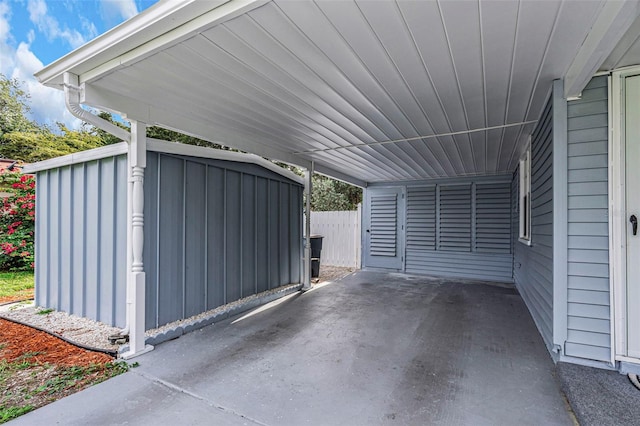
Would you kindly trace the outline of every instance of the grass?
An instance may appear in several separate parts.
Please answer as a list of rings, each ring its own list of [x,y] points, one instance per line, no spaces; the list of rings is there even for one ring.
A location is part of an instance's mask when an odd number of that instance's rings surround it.
[[[18,300],[22,298],[22,294],[26,296],[30,294],[34,287],[34,275],[32,271],[23,271],[21,272],[4,272],[0,273],[0,300],[7,299]]]
[[[121,361],[111,362],[103,365],[77,366],[55,366],[47,364],[37,364],[30,360],[35,354],[26,352],[21,359],[10,362],[0,359],[0,388],[5,389],[0,399],[0,424],[20,416],[36,408],[125,372],[131,367],[125,362]]]

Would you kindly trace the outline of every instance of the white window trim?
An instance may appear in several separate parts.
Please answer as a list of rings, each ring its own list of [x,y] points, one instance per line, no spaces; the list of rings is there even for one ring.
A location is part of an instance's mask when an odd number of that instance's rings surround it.
[[[520,160],[519,167],[519,241],[524,244],[529,246],[532,244],[531,239],[531,141],[529,138],[529,142]]]

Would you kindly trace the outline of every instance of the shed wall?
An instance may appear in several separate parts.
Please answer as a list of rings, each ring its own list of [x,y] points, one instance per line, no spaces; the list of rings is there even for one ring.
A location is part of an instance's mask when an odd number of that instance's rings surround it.
[[[568,102],[568,284],[568,328],[565,355],[604,361],[609,361],[611,356],[610,349],[609,246],[608,213],[608,81],[606,76],[593,78],[583,91],[580,99]]]
[[[548,348],[552,348],[553,334],[553,194],[552,133],[553,124],[552,103],[549,99],[531,137],[531,247],[517,241],[517,227],[515,236],[514,267],[514,277],[516,285],[532,316]],[[517,194],[519,176],[517,171],[511,184]],[[514,215],[517,223],[518,215],[517,210]],[[513,207],[518,209],[518,202]]]
[[[302,240],[302,186],[257,165],[149,152],[145,180],[145,247],[144,252],[147,283],[146,328],[153,328],[206,311],[248,296],[284,285],[301,282]]]
[[[80,316],[91,318],[118,327],[125,327],[126,260],[127,164],[126,156],[118,156],[49,170],[37,172],[36,201],[36,290],[35,301],[37,305],[56,309]]]

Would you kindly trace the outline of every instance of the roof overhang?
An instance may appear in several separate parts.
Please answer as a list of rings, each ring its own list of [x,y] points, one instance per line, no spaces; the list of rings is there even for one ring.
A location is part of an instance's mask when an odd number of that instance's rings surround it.
[[[370,2],[252,1],[248,0],[208,1],[163,1],[36,73],[37,78],[46,85],[60,88],[65,71],[79,76],[83,103],[123,114],[130,119],[155,124],[276,160],[307,167],[314,163],[315,171],[363,186],[370,182],[400,181],[509,173],[515,169],[522,149],[548,99],[553,79],[565,79],[566,96],[578,94],[594,73],[619,50],[617,62],[634,50],[620,47],[621,42],[631,46],[639,39],[633,32],[640,12],[637,1],[568,1]]]

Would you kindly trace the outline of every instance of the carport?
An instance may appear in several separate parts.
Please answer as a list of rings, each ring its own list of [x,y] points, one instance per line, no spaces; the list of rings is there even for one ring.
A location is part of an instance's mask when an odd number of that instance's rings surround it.
[[[304,293],[294,295],[158,346],[155,350],[136,359],[141,365],[124,374],[15,419],[15,425],[152,424],[280,425],[367,425],[390,424],[417,425],[573,425],[553,374],[553,366],[524,303],[512,286],[461,280],[451,280],[364,271]]]
[[[610,124],[621,117],[611,79],[613,71],[640,64],[640,7],[638,1],[405,1],[182,1],[162,2],[36,73],[42,83],[65,91],[69,109],[82,118],[117,135],[129,143],[128,245],[131,253],[128,268],[128,323],[132,339],[131,356],[144,352],[143,327],[145,290],[143,200],[146,160],[146,126],[154,124],[307,169],[307,191],[314,171],[366,188],[363,265],[383,270],[482,279],[516,284],[552,357],[613,368],[619,360],[635,363],[633,347],[640,344],[640,336],[631,342],[631,350],[614,350],[613,286],[609,279],[616,262],[609,262],[610,226],[618,208],[610,209],[609,186],[615,184],[608,156]],[[80,105],[88,105],[124,114],[132,123],[131,134],[98,119]],[[622,230],[627,223],[626,212],[615,219]],[[626,329],[618,325],[618,336],[626,335]]]

